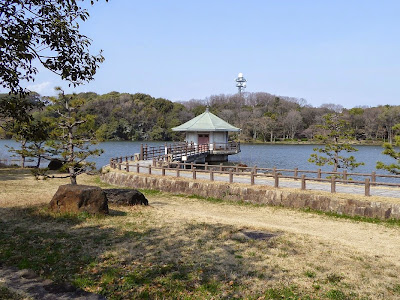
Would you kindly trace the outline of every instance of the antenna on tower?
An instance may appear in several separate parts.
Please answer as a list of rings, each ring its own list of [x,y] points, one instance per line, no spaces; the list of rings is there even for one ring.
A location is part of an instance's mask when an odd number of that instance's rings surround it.
[[[239,77],[235,79],[236,83],[236,88],[237,86],[239,95],[241,95],[245,88],[246,88],[246,84],[247,80],[243,77],[243,73],[239,73],[238,76]]]

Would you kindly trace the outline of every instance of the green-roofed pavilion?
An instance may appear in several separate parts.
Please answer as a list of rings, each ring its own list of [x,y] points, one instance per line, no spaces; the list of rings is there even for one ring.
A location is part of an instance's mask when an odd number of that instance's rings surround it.
[[[211,132],[215,132],[219,131],[226,132],[239,132],[240,129],[228,123],[222,119],[210,112],[208,107],[205,112],[179,126],[172,128],[173,131],[197,132],[205,132],[203,131]]]
[[[186,132],[185,141],[190,144],[197,145],[207,145],[210,151],[206,159],[208,161],[227,161],[227,155],[240,153],[240,145],[237,143],[228,141],[228,132],[239,132],[240,129],[228,123],[209,111],[208,106],[205,112],[183,124],[179,126],[172,128],[173,131],[179,131]]]

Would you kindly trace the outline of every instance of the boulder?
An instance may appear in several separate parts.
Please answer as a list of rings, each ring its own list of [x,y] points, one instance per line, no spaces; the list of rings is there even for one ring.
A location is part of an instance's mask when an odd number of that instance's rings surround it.
[[[49,162],[48,167],[48,169],[51,170],[58,170],[63,166],[63,162],[61,160],[57,159],[53,159]]]
[[[148,205],[148,201],[142,193],[136,190],[132,189],[105,189],[103,190],[105,193],[109,203],[113,203],[119,205],[125,205],[129,206],[136,205]]]
[[[92,214],[108,214],[108,205],[106,195],[100,187],[81,185],[76,185],[69,184],[65,185],[61,185],[58,189],[56,193],[53,197],[50,203],[50,210],[54,212],[86,212]]]

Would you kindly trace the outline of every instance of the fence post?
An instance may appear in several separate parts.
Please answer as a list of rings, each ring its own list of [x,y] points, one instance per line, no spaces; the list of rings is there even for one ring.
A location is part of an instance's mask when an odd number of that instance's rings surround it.
[[[194,167],[194,163],[192,161],[191,163],[191,169],[195,168]]]
[[[336,193],[336,180],[335,176],[332,176],[331,179],[331,193]]]
[[[195,181],[196,177],[196,169],[194,168],[192,170],[193,178]]]
[[[150,163],[148,166],[148,174],[151,175],[152,171],[152,166]]]
[[[230,170],[229,175],[229,182],[232,183],[233,183],[233,172],[234,171]]]
[[[253,171],[251,173],[251,185],[254,185],[255,183],[255,177]]]
[[[367,178],[365,180],[365,196],[370,196],[370,180],[371,179]]]
[[[253,169],[253,173],[256,174],[257,174],[257,166],[254,166]]]
[[[145,144],[144,155],[144,160],[147,160],[148,158],[148,148],[147,144]]]
[[[276,172],[275,170],[274,177],[274,186],[275,188],[279,188],[279,176]]]
[[[376,182],[376,173],[374,170],[371,174],[371,181],[374,186]]]
[[[130,163],[126,162],[126,172],[129,172],[129,164]]]
[[[142,142],[140,146],[140,151],[139,160],[143,160],[144,158],[144,150]]]
[[[294,176],[296,180],[298,176],[298,168],[296,168],[298,167],[294,168]]]
[[[301,190],[306,190],[306,176],[303,174],[301,177]]]
[[[118,163],[118,169],[121,170],[121,163]]]
[[[223,169],[223,163],[220,163],[220,169],[219,169],[222,173]]]
[[[274,166],[273,169],[273,174],[275,177],[276,173],[276,166]]]
[[[206,162],[204,167],[207,172],[208,169],[208,162]]]
[[[236,165],[236,173],[240,172],[239,171],[239,167],[240,166]]]
[[[344,184],[347,184],[347,170],[343,170],[343,176]]]
[[[317,172],[317,178],[320,179],[321,179],[321,169],[318,169]]]
[[[138,162],[136,165],[136,172],[139,173],[140,173],[140,166]]]
[[[152,162],[152,163],[155,168],[156,164],[156,159],[157,158],[153,157]]]
[[[214,181],[214,173],[212,169],[210,169],[210,180],[213,181]]]
[[[180,177],[180,170],[179,163],[178,163],[176,171],[176,177]]]

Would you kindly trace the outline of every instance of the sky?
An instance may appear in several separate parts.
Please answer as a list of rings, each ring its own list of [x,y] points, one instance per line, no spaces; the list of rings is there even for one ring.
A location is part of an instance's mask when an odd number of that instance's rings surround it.
[[[93,39],[91,51],[94,55],[102,48],[105,60],[95,76],[95,80],[77,88],[72,88],[49,71],[40,68],[34,83],[29,83],[27,87],[44,95],[55,95],[54,86],[61,86],[68,92],[95,92],[101,95],[112,91],[132,93],[147,93],[154,97],[161,97],[174,101],[186,101],[192,99],[201,99],[218,94],[233,94],[237,92],[234,80],[240,71],[248,81],[246,92],[265,92],[277,95],[303,98],[314,107],[327,103],[336,103],[348,108],[359,106],[400,105],[400,17],[400,1],[338,0],[333,1],[281,0],[205,0],[201,1],[169,0],[108,0],[100,0],[89,9],[90,19],[81,25],[81,32]]]

